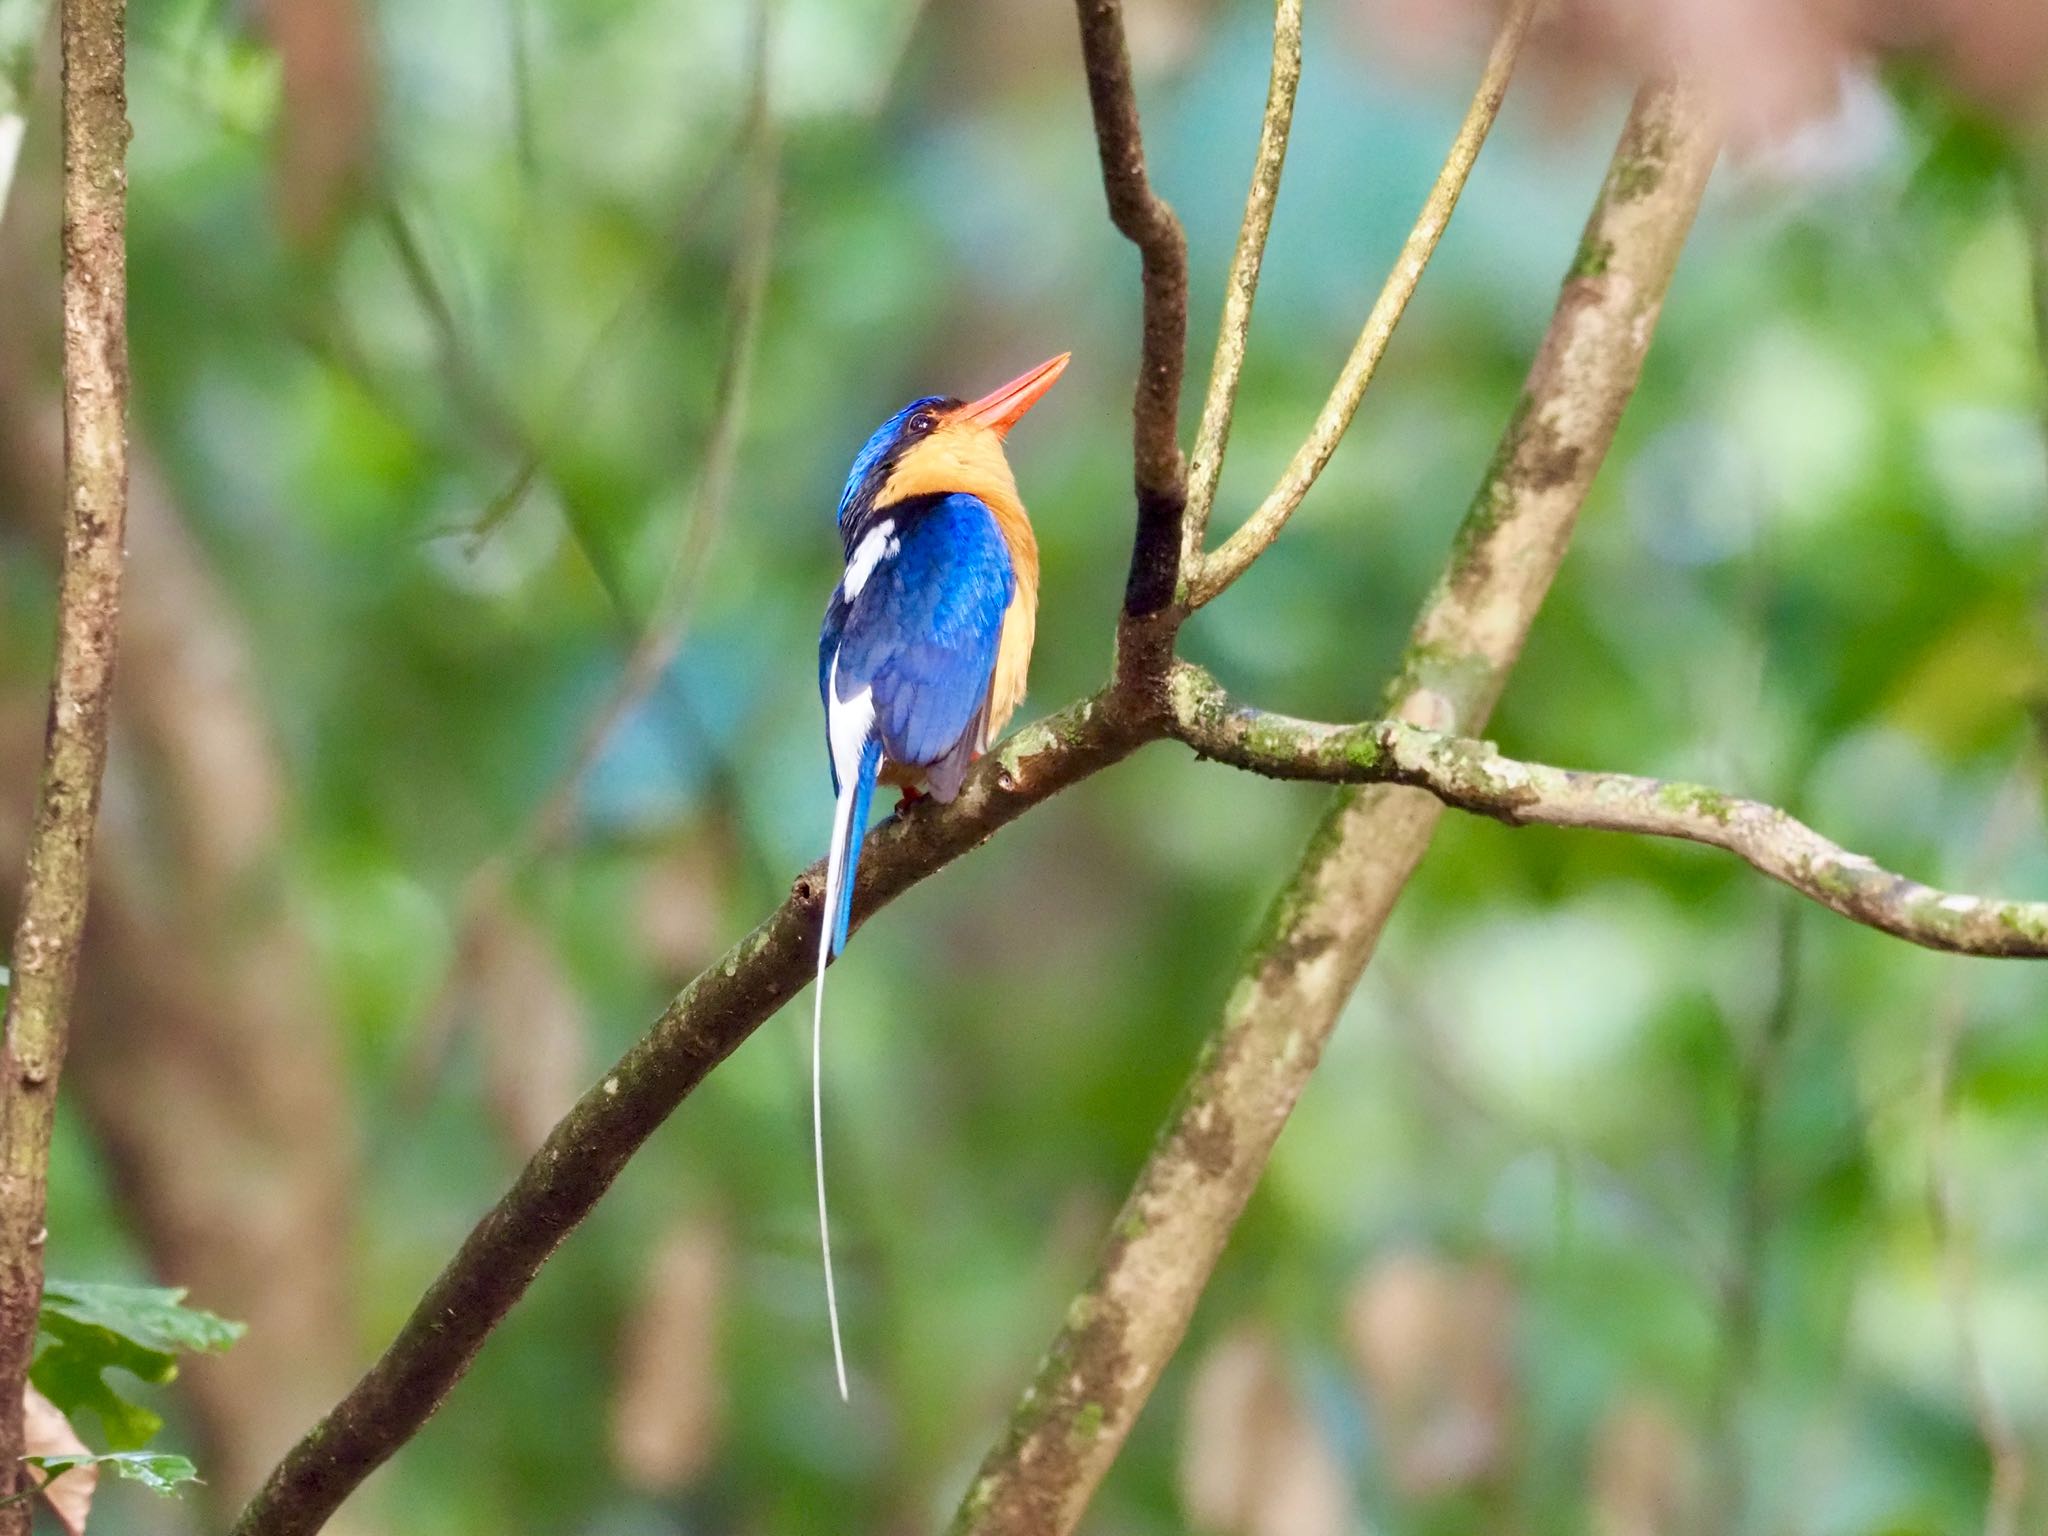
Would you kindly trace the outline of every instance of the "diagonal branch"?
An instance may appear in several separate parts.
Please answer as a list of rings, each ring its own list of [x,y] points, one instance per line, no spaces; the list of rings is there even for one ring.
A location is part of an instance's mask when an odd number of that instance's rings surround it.
[[[1494,39],[1478,88],[1444,164],[1332,390],[1303,443],[1266,499],[1219,549],[1190,566],[1188,605],[1203,607],[1244,574],[1277,537],[1329,461],[1353,420],[1394,332],[1453,213],[1472,168],[1502,105],[1534,6],[1534,0],[1515,0]],[[1220,468],[1222,443],[1217,441],[1214,466],[1197,459],[1204,474],[1198,521],[1205,525]],[[1190,556],[1199,555],[1199,538],[1190,543]]]
[[[1074,1529],[1184,1333],[1197,1301],[1400,891],[1425,852],[1440,809],[1433,799],[1409,789],[1380,786],[1340,793],[1271,914],[1181,1097],[1114,1225],[1098,1262],[953,1520],[953,1536],[1063,1536]],[[1715,157],[1714,135],[1694,94],[1661,86],[1638,97],[1585,236],[1604,261],[1574,264],[1517,412],[1460,532],[1448,570],[1421,617],[1389,711],[1457,729],[1478,729],[1496,698],[1559,563],[1576,516],[1635,383],[1674,267]]]
[[[13,945],[0,1060],[0,1491],[14,1491],[21,1473],[23,1387],[37,1335],[50,1141],[91,882],[91,855],[107,749],[108,717],[117,644],[127,499],[126,181],[125,0],[64,0],[61,11],[64,228],[62,293],[66,486],[55,664],[41,774]],[[0,1512],[0,1531],[27,1532],[31,1511],[19,1504]]]
[[[1076,0],[1085,68],[1107,203],[1112,223],[1140,250],[1143,299],[1141,358],[1134,402],[1134,474],[1138,513],[1134,549],[1125,598],[1126,619],[1145,620],[1169,607],[1178,581],[1187,474],[1178,442],[1179,401],[1185,367],[1188,291],[1186,238],[1172,209],[1152,188],[1147,171],[1121,0]],[[1145,656],[1155,674],[1164,674],[1164,653],[1153,647]]]
[[[1701,786],[1618,773],[1571,770],[1506,758],[1492,743],[1432,732],[1393,719],[1331,726],[1238,706],[1202,670],[1182,663],[1169,690],[1175,709],[1172,733],[1201,755],[1266,776],[1349,784],[1400,784],[1424,790],[1448,807],[1491,817],[1512,826],[1542,825],[1628,833],[1696,842],[1733,853],[1762,874],[1860,924],[1931,949],[1988,957],[2048,958],[2048,902],[2005,901],[1939,890],[1883,869],[1872,860],[1834,844],[1781,809]]]
[[[652,1027],[570,1111],[426,1291],[397,1336],[350,1393],[286,1455],[236,1522],[234,1536],[299,1536],[316,1531],[351,1492],[426,1422],[562,1240],[595,1204],[644,1140],[720,1061],[811,980],[822,889],[822,870],[814,865],[779,908],[682,991]],[[927,807],[877,827],[863,852],[855,903],[857,921],[982,842],[1033,806],[1129,754],[1144,741],[1099,694],[1021,731],[979,764],[950,808]]]
[[[1269,91],[1243,219],[1229,274],[1209,387],[1188,472],[1187,508],[1183,532],[1182,571],[1194,571],[1202,558],[1208,522],[1221,473],[1243,367],[1253,307],[1288,145],[1301,68],[1301,0],[1277,0]]]

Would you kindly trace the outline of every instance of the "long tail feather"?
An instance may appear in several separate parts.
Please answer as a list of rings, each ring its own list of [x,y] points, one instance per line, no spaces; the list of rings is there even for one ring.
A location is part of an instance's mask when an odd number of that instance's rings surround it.
[[[822,1127],[822,1019],[826,971],[829,960],[843,949],[849,924],[854,878],[880,761],[880,743],[871,737],[863,746],[858,771],[842,781],[836,801],[822,913],[812,1039],[812,1108],[815,1174],[821,1247],[828,1314],[838,1389],[843,1402],[849,1398],[830,1243]]]

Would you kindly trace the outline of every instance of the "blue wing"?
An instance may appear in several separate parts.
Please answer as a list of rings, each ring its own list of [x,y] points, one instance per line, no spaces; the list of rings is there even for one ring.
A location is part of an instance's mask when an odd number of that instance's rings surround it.
[[[888,519],[890,531],[849,602],[842,586],[828,615],[821,643],[821,685],[828,685],[836,659],[838,696],[844,699],[871,688],[876,730],[889,760],[927,768],[974,744],[992,679],[1002,625],[1015,586],[1009,551],[991,511],[976,497],[958,492],[877,510],[876,527]]]

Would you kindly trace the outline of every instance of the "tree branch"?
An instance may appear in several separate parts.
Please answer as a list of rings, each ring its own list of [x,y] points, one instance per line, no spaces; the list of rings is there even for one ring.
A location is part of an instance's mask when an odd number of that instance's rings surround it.
[[[289,1452],[236,1522],[235,1536],[300,1536],[317,1530],[354,1487],[422,1427],[563,1238],[587,1214],[640,1145],[705,1075],[812,979],[823,870],[813,865],[776,911],[683,990],[642,1039],[570,1111],[425,1293],[396,1338],[350,1393]],[[1055,793],[1124,757],[1143,741],[1099,695],[1024,729],[979,763],[951,807],[926,806],[877,827],[863,852],[855,903],[856,923]]]
[[[355,1136],[336,1034],[299,912],[278,881],[288,785],[260,706],[246,637],[146,448],[130,445],[129,570],[122,585],[122,647],[106,781],[131,814],[104,818],[95,837],[95,873],[63,1092],[89,1124],[114,1192],[155,1273],[188,1286],[210,1306],[251,1325],[241,1346],[180,1371],[206,1473],[205,1503],[222,1524],[267,1472],[295,1429],[331,1403],[360,1367],[348,1257],[354,1225]],[[0,528],[60,557],[65,499],[59,397],[41,402],[12,325],[0,331]],[[32,783],[40,750],[42,707],[24,685],[0,695],[0,785]],[[24,855],[31,806],[0,803],[0,862]],[[0,889],[0,911],[11,928],[16,892]],[[246,1172],[260,1168],[264,1197],[252,1202]]]
[[[302,1536],[318,1529],[349,1494],[426,1422],[562,1239],[585,1216],[638,1146],[714,1066],[810,979],[823,872],[813,865],[780,908],[679,995],[648,1034],[570,1111],[429,1288],[398,1335],[351,1392],[289,1451],[237,1520],[234,1536]],[[1033,805],[1127,755],[1164,729],[1159,688],[1170,664],[1184,476],[1175,432],[1187,313],[1185,241],[1170,208],[1149,189],[1118,0],[1077,0],[1111,219],[1141,249],[1145,322],[1134,426],[1138,524],[1114,685],[1016,734],[976,767],[953,804],[890,819],[869,838],[857,876],[855,921],[981,842]]]
[[[128,363],[125,323],[125,0],[64,0],[61,10],[63,77],[63,287],[66,501],[56,656],[41,778],[12,953],[0,1090],[0,1486],[20,1487],[23,1389],[37,1334],[49,1146],[91,879],[91,851],[107,749],[107,724],[116,651],[126,512],[126,415]],[[32,1511],[23,1503],[0,1512],[0,1531],[27,1533]]]
[[[1226,284],[1225,300],[1207,394],[1190,465],[1181,567],[1183,573],[1196,570],[1202,558],[1208,522],[1224,460],[1245,355],[1252,312],[1287,149],[1301,69],[1301,0],[1277,0],[1269,91],[1242,224]]]
[[[397,1337],[346,1398],[289,1452],[238,1520],[235,1536],[302,1536],[317,1529],[348,1494],[424,1424],[563,1238],[594,1204],[639,1145],[711,1069],[809,980],[822,880],[814,865],[779,909],[682,992],[642,1040],[573,1108],[428,1290]],[[1165,730],[1163,686],[1171,654],[1168,630],[1156,707],[1135,694],[1152,680],[1121,665],[1113,686],[1015,735],[975,768],[951,807],[926,806],[878,827],[864,851],[854,905],[858,920],[1061,789],[1118,761]],[[1634,248],[1615,257],[1611,272],[1568,288],[1571,338],[1610,326],[1632,343],[1620,388],[1631,384],[1678,240],[1670,239],[1661,276]],[[1698,152],[1685,130],[1660,118],[1653,125],[1660,136],[1639,154],[1630,189],[1671,220],[1689,216],[1705,166],[1658,192],[1665,169]],[[1550,375],[1593,388],[1607,378],[1595,364],[1540,362],[1531,388],[1544,395]],[[1495,511],[1496,534],[1472,537],[1465,559],[1474,561],[1522,536],[1515,516]],[[1084,38],[1104,10],[1121,55],[1115,9],[1083,3]],[[1119,207],[1120,161],[1104,141],[1113,209]],[[1518,428],[1551,418],[1532,405],[1518,419]],[[1149,420],[1141,382],[1138,416],[1142,435]],[[1153,549],[1141,536],[1134,565]],[[1495,477],[1519,472],[1505,457]],[[1597,451],[1582,466],[1588,480]],[[1155,198],[1141,206],[1163,214]]]
[[[1492,44],[1477,90],[1445,162],[1337,380],[1305,440],[1270,493],[1246,521],[1215,553],[1201,558],[1199,540],[1190,544],[1189,605],[1196,608],[1206,605],[1242,575],[1277,537],[1327,464],[1352,422],[1395,330],[1452,215],[1473,166],[1502,105],[1534,6],[1534,0],[1514,0]],[[1222,444],[1217,442],[1215,467],[1202,487],[1213,500],[1215,474],[1220,472]],[[1208,503],[1200,503],[1199,521],[1206,525]]]
[[[1628,833],[1696,842],[1733,853],[1758,871],[1853,921],[1931,949],[1988,957],[2048,958],[2048,902],[2022,902],[1945,892],[1883,869],[1870,859],[1832,843],[1782,810],[1698,785],[1609,772],[1571,770],[1507,758],[1490,742],[1432,732],[1391,719],[1335,727],[1235,705],[1207,673],[1182,663],[1169,686],[1174,709],[1172,734],[1204,756],[1270,777],[1352,784],[1398,784],[1424,790],[1446,806],[1490,817],[1512,826],[1542,825]]]
[[[1435,800],[1409,789],[1379,786],[1339,794],[1291,882],[1281,894],[1178,1103],[1114,1225],[1099,1262],[955,1515],[953,1536],[1062,1536],[1074,1528],[1172,1354],[1267,1157],[1441,812]],[[1452,729],[1477,729],[1496,697],[1559,562],[1580,504],[1636,381],[1676,261],[1715,157],[1714,136],[1692,94],[1663,86],[1638,97],[1588,227],[1585,249],[1604,252],[1600,264],[1575,263],[1512,423],[1460,532],[1449,568],[1420,619],[1388,711]]]
[[[1141,357],[1134,402],[1134,479],[1139,513],[1125,600],[1126,634],[1119,643],[1119,676],[1145,670],[1163,677],[1166,649],[1129,644],[1131,623],[1159,615],[1171,604],[1178,581],[1187,476],[1178,441],[1179,399],[1185,367],[1188,289],[1186,239],[1172,208],[1152,189],[1147,172],[1121,0],[1076,0],[1087,81],[1109,214],[1116,228],[1138,247],[1141,258],[1143,301]]]

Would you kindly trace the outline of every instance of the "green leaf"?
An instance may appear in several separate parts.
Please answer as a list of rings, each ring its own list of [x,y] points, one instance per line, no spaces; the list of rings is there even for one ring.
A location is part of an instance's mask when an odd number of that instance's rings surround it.
[[[27,1456],[22,1460],[46,1473],[50,1482],[68,1471],[87,1466],[112,1468],[122,1477],[137,1481],[161,1495],[176,1496],[180,1484],[199,1482],[195,1465],[186,1457],[178,1454],[129,1451],[94,1455]]]
[[[31,1382],[68,1417],[88,1408],[99,1417],[109,1442],[117,1451],[138,1451],[162,1426],[161,1416],[121,1395],[104,1377],[108,1369],[120,1369],[146,1383],[163,1384],[176,1376],[178,1352],[222,1351],[242,1334],[243,1326],[182,1304],[183,1290],[109,1285],[54,1280],[46,1282],[40,1320],[43,1340],[30,1372]]]
[[[42,1308],[45,1327],[53,1313],[80,1324],[99,1327],[123,1337],[141,1347],[164,1353],[224,1351],[245,1333],[245,1325],[182,1304],[186,1291],[181,1288],[137,1287],[51,1279],[45,1282]]]

